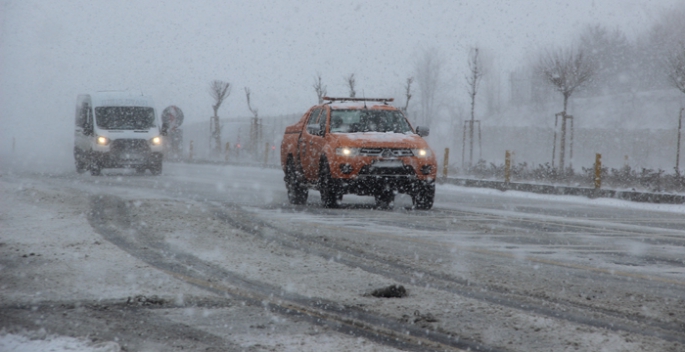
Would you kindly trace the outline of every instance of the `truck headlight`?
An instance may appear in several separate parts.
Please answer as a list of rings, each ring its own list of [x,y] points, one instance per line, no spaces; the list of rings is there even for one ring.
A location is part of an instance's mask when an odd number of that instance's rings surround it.
[[[160,145],[162,142],[162,138],[158,136],[153,138],[150,141],[152,145]]]
[[[103,136],[98,136],[96,140],[98,145],[103,145],[103,146],[108,144],[109,143],[109,139]]]
[[[359,154],[359,148],[355,148],[344,147],[340,148],[336,148],[336,154],[342,156],[354,156]]]
[[[429,149],[425,149],[421,148],[422,149],[412,149],[412,151],[413,155],[419,157],[423,158],[431,156],[431,152]]]

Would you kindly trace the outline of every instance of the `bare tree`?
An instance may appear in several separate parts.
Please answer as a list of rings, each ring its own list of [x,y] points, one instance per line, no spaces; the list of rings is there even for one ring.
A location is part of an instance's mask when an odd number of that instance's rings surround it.
[[[256,154],[262,138],[262,130],[260,121],[258,115],[258,109],[251,107],[251,92],[249,88],[245,86],[244,91],[245,91],[248,108],[253,115],[251,119],[249,148],[251,153],[256,156]]]
[[[356,79],[354,73],[353,73],[346,77],[345,78],[345,79],[349,87],[350,93],[349,93],[351,98],[355,98],[356,96],[355,86],[356,84]]]
[[[415,64],[415,73],[416,81],[418,85],[420,102],[421,113],[419,117],[422,124],[430,126],[435,110],[435,102],[437,93],[441,85],[440,77],[441,77],[443,65],[443,60],[438,49],[435,48],[425,49]]]
[[[669,83],[683,93],[685,93],[685,42],[681,41],[676,49],[673,50],[666,60],[667,75]],[[682,120],[684,109],[681,107],[678,122],[678,131],[677,146],[675,170],[677,178],[681,177],[679,168]]]
[[[214,100],[214,104],[212,106],[214,113],[210,127],[210,134],[215,143],[214,149],[217,154],[220,154],[222,146],[221,139],[221,131],[222,127],[219,120],[218,111],[223,102],[230,94],[230,83],[219,80],[215,80],[210,83],[209,92],[211,96]]]
[[[314,88],[318,98],[318,104],[322,104],[323,102],[323,97],[326,96],[327,92],[327,86],[323,85],[322,80],[322,76],[320,72],[317,72],[313,87]]]
[[[681,41],[676,49],[672,51],[670,55],[667,57],[666,62],[667,75],[669,83],[674,87],[678,89],[683,93],[685,93],[685,42]]]
[[[248,108],[251,112],[252,113],[254,118],[258,118],[258,109],[252,108],[251,105],[251,98],[250,100],[251,93],[250,89],[247,87],[244,88],[246,95],[246,97]]]
[[[473,156],[474,129],[475,117],[475,111],[476,95],[477,95],[479,86],[483,76],[483,69],[478,47],[476,47],[471,49],[468,60],[469,71],[469,75],[466,77],[468,93],[471,100],[471,109],[470,113],[471,119],[469,125],[470,146],[469,153],[469,167],[472,166]]]
[[[407,114],[408,106],[409,106],[409,102],[412,96],[411,90],[411,86],[414,80],[413,76],[406,79],[405,92],[406,100],[405,105],[402,110],[405,114]]]
[[[549,51],[542,55],[538,63],[537,71],[543,76],[544,80],[563,96],[563,111],[558,115],[562,117],[560,148],[560,169],[564,170],[564,164],[566,137],[566,125],[568,100],[575,91],[581,88],[590,82],[596,72],[596,61],[591,59],[583,49],[558,49],[554,51]]]

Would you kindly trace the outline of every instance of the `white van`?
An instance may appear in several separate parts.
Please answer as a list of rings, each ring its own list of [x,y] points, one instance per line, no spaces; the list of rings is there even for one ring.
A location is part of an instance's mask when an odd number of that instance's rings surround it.
[[[163,151],[164,147],[158,119],[155,110],[153,100],[140,93],[134,93],[126,91],[110,91],[78,95],[76,105],[74,155],[77,172],[82,173],[89,170],[92,175],[100,175],[103,168],[135,168],[137,173],[142,174],[148,168],[153,175],[159,175],[162,171]]]

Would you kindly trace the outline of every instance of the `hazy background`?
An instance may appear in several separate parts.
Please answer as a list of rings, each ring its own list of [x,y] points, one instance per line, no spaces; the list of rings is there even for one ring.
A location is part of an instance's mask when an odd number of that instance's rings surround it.
[[[506,79],[510,73],[526,65],[534,54],[549,47],[570,45],[588,24],[599,23],[611,29],[619,29],[631,40],[636,40],[671,7],[682,5],[683,0],[592,0],[556,1],[544,0],[482,1],[248,1],[0,1],[0,169],[17,164],[51,169],[72,167],[73,119],[76,95],[88,91],[129,89],[140,90],[154,97],[159,111],[172,103],[185,111],[186,125],[208,121],[212,113],[208,84],[217,78],[233,84],[232,94],[218,112],[222,118],[249,117],[243,87],[251,87],[253,104],[262,116],[302,113],[317,100],[312,86],[316,73],[320,72],[330,95],[347,95],[344,77],[352,73],[357,77],[357,93],[366,96],[394,96],[400,105],[404,104],[403,87],[407,78],[414,75],[416,63],[426,50],[436,50],[443,60],[441,94],[449,108],[440,110],[444,120],[464,113],[459,111],[468,104],[464,77],[467,73],[467,57],[470,47],[480,46],[492,62],[491,74],[503,77],[497,84],[509,88]],[[450,132],[432,136],[436,149],[456,141]],[[509,93],[503,88],[502,100],[507,102]],[[479,109],[483,123],[487,123],[484,110]],[[435,132],[441,125],[437,121],[432,127]]]

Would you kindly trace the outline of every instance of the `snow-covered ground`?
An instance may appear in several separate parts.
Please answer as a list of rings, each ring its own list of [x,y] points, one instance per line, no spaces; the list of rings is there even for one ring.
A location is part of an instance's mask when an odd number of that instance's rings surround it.
[[[410,199],[398,195],[394,210],[376,210],[370,197],[345,196],[342,209],[321,209],[317,193],[312,191],[307,207],[288,206],[281,170],[230,166],[167,164],[163,176],[153,178],[113,169],[100,178],[70,172],[49,174],[5,172],[0,178],[0,282],[1,350],[96,351],[190,349],[224,346],[228,350],[336,350],[389,351],[397,349],[370,339],[347,335],[233,299],[243,279],[281,290],[286,297],[331,301],[346,307],[357,307],[390,321],[421,321],[427,328],[452,332],[463,339],[509,350],[678,351],[684,336],[667,328],[682,322],[684,277],[682,252],[684,206],[634,203],[617,200],[543,195],[439,185],[435,208],[427,212],[410,211]],[[401,299],[380,299],[367,296],[368,291],[393,284],[407,286],[409,297]],[[200,276],[194,278],[158,262],[189,257]],[[131,334],[126,326],[130,314],[141,322],[146,338]],[[157,308],[131,304],[145,299],[165,301]],[[177,331],[192,338],[169,338],[164,331]],[[104,210],[102,223],[94,219],[93,210]],[[213,283],[215,290],[208,290],[200,280]],[[596,316],[588,322],[576,316]],[[676,340],[658,338],[662,332]]]

